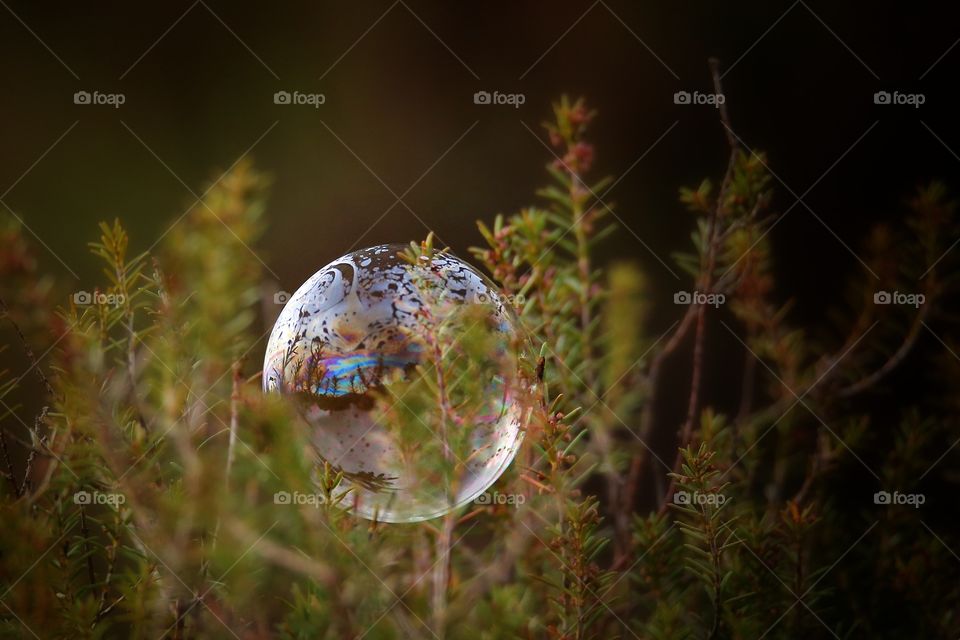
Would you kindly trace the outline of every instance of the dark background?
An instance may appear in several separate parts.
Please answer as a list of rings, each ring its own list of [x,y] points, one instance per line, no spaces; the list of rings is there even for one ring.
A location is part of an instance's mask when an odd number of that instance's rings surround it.
[[[600,112],[590,134],[597,148],[596,175],[624,176],[607,197],[625,226],[608,240],[597,261],[633,260],[649,275],[653,313],[645,335],[655,339],[683,314],[672,293],[692,288],[670,256],[689,249],[694,217],[677,203],[677,188],[723,177],[728,151],[716,108],[673,104],[675,91],[712,91],[707,58],[720,58],[727,101],[735,131],[750,148],[765,150],[776,176],[773,213],[789,211],[770,232],[779,299],[795,301],[789,321],[831,352],[838,343],[827,315],[852,290],[873,291],[877,282],[857,258],[873,223],[902,223],[905,200],[930,179],[943,179],[955,196],[960,187],[960,127],[956,126],[960,56],[960,12],[943,2],[637,2],[423,1],[238,3],[215,0],[121,3],[0,0],[0,81],[4,90],[0,120],[0,216],[13,212],[28,228],[46,272],[56,274],[63,291],[93,290],[103,278],[85,243],[97,238],[97,221],[122,218],[137,252],[153,247],[213,180],[247,153],[274,178],[266,235],[255,251],[276,288],[291,291],[329,261],[360,246],[422,239],[429,228],[461,255],[481,240],[474,223],[537,202],[533,192],[547,180],[542,167],[551,160],[540,125],[561,94],[582,95]],[[723,309],[710,315],[701,404],[733,415],[738,401],[744,349],[718,322],[731,316]],[[905,408],[919,400],[924,416],[936,400],[922,361],[911,355],[863,409],[876,433],[894,435]],[[663,432],[654,434],[652,446],[664,460],[672,460],[690,386],[690,341],[667,366],[658,407]],[[956,531],[956,491],[931,479],[920,488],[930,497],[913,539],[930,542],[935,531]],[[856,510],[881,485],[853,463],[855,470],[830,486],[840,501]],[[1,367],[17,377],[31,364],[5,322],[0,328]],[[40,383],[26,377],[16,408],[28,423],[40,412]],[[324,93],[327,102],[318,109],[273,103],[276,90]],[[125,94],[123,107],[75,105],[72,96],[80,90]],[[524,93],[523,107],[474,105],[474,92]],[[924,94],[923,106],[874,105],[875,91]],[[650,507],[663,492],[664,475],[651,465],[639,499]],[[923,348],[944,354],[956,340],[928,329],[919,339]],[[876,468],[892,445],[876,440],[863,465]],[[879,607],[876,614],[898,628],[905,610]],[[53,360],[39,341],[36,347],[47,369]],[[262,353],[262,346],[250,351],[251,370]],[[890,345],[868,344],[886,358]]]
[[[786,186],[776,183],[775,211],[791,210],[771,233],[781,295],[796,298],[799,318],[816,321],[844,296],[844,275],[870,277],[856,257],[872,222],[902,217],[904,199],[931,177],[955,186],[960,145],[953,88],[960,59],[957,15],[937,3],[741,2],[737,3],[499,2],[228,3],[221,1],[142,3],[45,3],[4,1],[0,11],[0,79],[4,87],[0,189],[2,199],[46,246],[43,265],[77,290],[93,290],[99,268],[84,244],[97,236],[96,222],[119,216],[131,230],[135,250],[146,250],[173,225],[208,182],[248,152],[274,179],[266,237],[256,251],[281,289],[293,291],[315,270],[354,247],[422,238],[430,227],[459,254],[480,241],[474,221],[533,203],[549,155],[539,126],[560,94],[583,95],[601,112],[591,133],[598,150],[596,175],[628,173],[607,197],[628,229],[614,235],[600,260],[635,259],[650,275],[656,310],[651,331],[657,336],[678,315],[671,293],[690,285],[671,274],[671,252],[688,250],[693,219],[676,201],[678,187],[722,174],[728,150],[715,108],[673,104],[674,91],[711,91],[707,59],[715,55],[728,70],[723,83],[733,124],[746,145],[769,152],[770,166]],[[124,93],[126,101],[119,109],[72,103],[75,90]],[[275,90],[324,93],[327,102],[319,108],[273,104]],[[475,91],[523,92],[527,101],[520,108],[473,104]],[[919,108],[872,103],[878,90],[924,93],[927,102]],[[711,383],[728,378],[725,365],[708,370],[706,402],[712,401]]]

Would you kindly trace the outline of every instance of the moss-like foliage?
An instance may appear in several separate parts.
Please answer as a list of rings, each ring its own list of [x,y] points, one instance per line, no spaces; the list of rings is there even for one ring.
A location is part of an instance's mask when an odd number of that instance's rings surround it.
[[[693,251],[675,256],[684,280],[656,283],[635,264],[606,265],[598,256],[605,238],[620,228],[607,198],[613,179],[590,180],[595,150],[586,137],[595,114],[582,101],[563,98],[546,126],[549,182],[538,205],[481,224],[474,254],[524,321],[541,359],[523,363],[533,396],[524,444],[513,464],[482,500],[425,523],[392,526],[351,517],[341,470],[319,458],[293,400],[260,392],[258,360],[270,325],[262,319],[263,266],[251,251],[266,226],[264,176],[244,162],[219,179],[149,255],[132,255],[122,223],[104,224],[92,249],[105,267],[97,289],[72,296],[38,270],[30,239],[13,223],[0,227],[0,298],[11,350],[26,354],[30,372],[5,371],[0,378],[0,637],[83,638],[635,638],[958,637],[960,596],[955,519],[958,350],[944,303],[955,284],[955,208],[939,183],[923,188],[906,205],[906,224],[865,233],[863,280],[851,281],[849,303],[814,326],[799,326],[781,287],[770,239],[780,214],[770,209],[774,178],[765,155],[745,148],[731,130],[729,163],[719,179],[681,190],[676,225],[689,209]],[[470,404],[490,382],[471,356],[493,349],[483,331],[451,333],[425,316],[424,342],[433,348],[418,373],[399,383],[408,399],[401,406],[385,394],[379,411],[415,453],[420,424],[443,426],[482,410]],[[724,415],[703,400],[708,367],[736,372],[738,392]],[[916,382],[890,408],[891,381],[906,369]],[[26,416],[20,394],[43,394],[43,411]],[[684,398],[681,420],[665,417],[668,398]],[[430,238],[411,247],[410,261],[434,251]],[[650,320],[654,306],[676,317],[662,327]],[[922,305],[897,304],[905,294],[922,294]],[[352,478],[376,489],[380,478]]]

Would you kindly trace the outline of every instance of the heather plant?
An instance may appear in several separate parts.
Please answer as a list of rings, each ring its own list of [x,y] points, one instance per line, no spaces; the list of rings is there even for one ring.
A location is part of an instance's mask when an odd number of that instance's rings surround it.
[[[596,151],[587,137],[596,114],[584,101],[563,97],[544,128],[552,153],[537,204],[481,223],[472,258],[489,273],[523,324],[528,358],[494,343],[482,317],[447,312],[442,292],[433,292],[415,330],[426,349],[423,360],[377,400],[377,415],[408,448],[412,461],[424,450],[467,451],[450,425],[469,423],[486,410],[491,379],[508,369],[524,380],[525,438],[512,466],[482,498],[435,520],[391,525],[352,516],[344,472],[316,450],[296,398],[261,392],[259,357],[270,324],[261,263],[251,253],[267,223],[266,177],[243,161],[215,183],[153,253],[134,255],[122,221],[102,225],[91,250],[103,264],[101,281],[73,295],[40,270],[33,248],[17,224],[5,221],[0,233],[0,300],[11,343],[29,362],[28,372],[3,371],[0,382],[2,488],[0,492],[0,636],[48,638],[614,638],[957,637],[960,626],[954,549],[960,548],[950,510],[956,489],[958,360],[947,299],[955,287],[955,206],[939,182],[921,188],[905,205],[904,225],[880,224],[864,236],[865,267],[851,281],[849,301],[814,326],[801,325],[779,280],[771,238],[779,215],[771,208],[777,180],[764,153],[746,148],[722,104],[717,128],[730,153],[720,176],[680,190],[680,207],[689,211],[692,247],[674,258],[687,277],[682,290],[660,302],[650,276],[633,263],[605,264],[599,250],[617,227],[607,193],[616,180],[592,177]],[[725,366],[738,373],[733,397],[721,408],[703,401],[707,355],[720,341],[733,342],[743,359]],[[665,367],[682,369],[685,412],[678,422],[666,410]],[[461,463],[450,461],[422,474],[438,485],[456,481]],[[431,235],[403,254],[415,266],[439,251]],[[509,364],[495,373],[482,368],[483,354],[502,351]],[[916,306],[886,303],[891,291],[923,295]],[[651,320],[657,307],[679,312],[664,329]],[[20,402],[31,394],[42,396],[41,411],[28,416]],[[445,437],[423,441],[424,427]]]

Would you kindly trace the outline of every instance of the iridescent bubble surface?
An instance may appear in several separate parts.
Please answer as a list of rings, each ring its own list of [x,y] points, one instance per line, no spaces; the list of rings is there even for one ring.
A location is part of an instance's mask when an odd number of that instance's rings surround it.
[[[311,428],[318,463],[326,462],[345,475],[334,495],[344,495],[340,503],[362,517],[387,522],[411,522],[437,517],[472,500],[489,488],[510,464],[520,444],[530,411],[531,379],[523,371],[531,356],[514,311],[490,281],[467,263],[448,253],[435,253],[412,263],[400,257],[405,245],[381,245],[347,254],[314,274],[290,298],[276,322],[268,344],[263,371],[263,389],[292,395]]]

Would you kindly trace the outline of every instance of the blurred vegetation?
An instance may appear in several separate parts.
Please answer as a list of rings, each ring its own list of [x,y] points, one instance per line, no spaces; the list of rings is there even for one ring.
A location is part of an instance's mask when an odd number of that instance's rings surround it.
[[[595,115],[583,102],[562,99],[545,129],[554,154],[540,204],[478,226],[484,245],[473,250],[543,348],[534,373],[541,382],[522,450],[494,489],[523,501],[463,507],[442,520],[389,526],[355,518],[339,505],[340,473],[316,460],[307,426],[284,397],[261,394],[254,352],[261,340],[262,266],[248,250],[263,231],[266,179],[245,162],[217,182],[152,255],[130,255],[123,225],[106,223],[92,249],[105,268],[91,305],[80,304],[37,270],[32,247],[14,223],[0,229],[0,290],[4,315],[31,364],[29,376],[4,375],[1,384],[3,485],[0,495],[0,633],[3,637],[344,638],[615,638],[957,637],[960,594],[951,547],[960,541],[948,518],[932,512],[956,495],[957,361],[919,348],[924,327],[951,328],[941,303],[956,284],[950,256],[923,272],[958,237],[954,209],[941,185],[926,186],[909,202],[910,222],[904,229],[878,228],[870,237],[869,264],[881,281],[853,282],[850,309],[838,311],[828,328],[791,325],[789,305],[778,304],[767,233],[777,218],[769,211],[770,175],[764,155],[746,151],[731,137],[729,162],[721,179],[680,191],[693,219],[693,252],[675,257],[690,276],[688,290],[725,301],[722,312],[694,297],[664,334],[648,325],[647,278],[629,263],[603,271],[593,264],[605,238],[617,231],[601,195],[612,180],[588,181],[595,148],[584,138]],[[723,416],[701,400],[709,315],[716,315],[744,353],[738,413]],[[889,375],[908,363],[935,392],[898,400],[895,414],[878,423],[871,399],[892,394]],[[665,363],[684,358],[688,399],[685,420],[674,425],[660,415]],[[874,491],[924,492],[926,508],[873,504]],[[920,308],[873,304],[876,289],[924,294]],[[45,406],[36,416],[24,416],[16,397],[27,385],[39,387]],[[325,494],[320,504],[277,506],[272,497],[283,490]],[[675,441],[667,460],[647,444],[664,433]],[[641,493],[653,476],[660,494],[651,506]],[[429,423],[444,407],[416,403]],[[412,258],[433,250],[429,241],[412,247]],[[428,359],[422,370],[436,374],[441,362]]]

